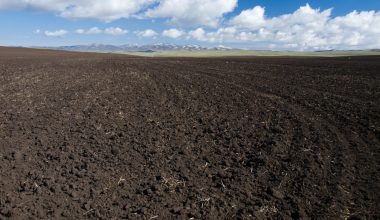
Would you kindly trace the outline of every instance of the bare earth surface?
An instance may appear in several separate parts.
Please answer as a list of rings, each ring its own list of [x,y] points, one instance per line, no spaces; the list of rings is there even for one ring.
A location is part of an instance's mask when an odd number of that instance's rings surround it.
[[[0,48],[0,219],[121,219],[260,219],[264,218],[285,219],[380,219],[380,57],[324,58],[144,58],[105,54],[76,53],[23,49]]]

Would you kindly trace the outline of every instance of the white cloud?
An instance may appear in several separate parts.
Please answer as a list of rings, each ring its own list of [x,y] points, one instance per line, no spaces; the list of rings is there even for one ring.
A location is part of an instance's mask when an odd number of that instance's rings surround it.
[[[109,27],[103,30],[97,27],[93,27],[87,30],[83,29],[78,29],[74,31],[78,34],[100,34],[102,33],[112,35],[123,35],[128,33],[128,31],[119,27]]]
[[[99,34],[103,32],[102,30],[97,27],[93,27],[91,28],[84,33],[88,34]]]
[[[346,15],[335,18],[331,16],[331,9],[324,10],[314,9],[307,4],[291,14],[287,14],[271,18],[265,18],[265,9],[259,6],[243,11],[228,22],[226,27],[223,27],[216,30],[207,32],[203,29],[199,28],[189,32],[187,37],[200,41],[216,43],[232,43],[249,44],[254,47],[262,47],[265,45],[273,49],[288,49],[309,50],[332,49],[359,49],[380,48],[380,12],[370,11],[359,12],[355,11]]]
[[[184,31],[172,28],[173,29],[164,30],[162,33],[163,36],[176,39],[177,38],[179,38],[185,34],[185,32]]]
[[[128,33],[128,31],[120,28],[118,27],[108,27],[110,28],[106,28],[104,31],[104,33],[111,35],[123,35]]]
[[[222,18],[224,14],[233,11],[237,4],[237,0],[106,0],[19,0],[0,0],[0,9],[18,9],[27,8],[51,11],[62,17],[73,19],[95,19],[109,22],[123,18],[128,18],[136,16],[154,18],[169,18],[172,23],[178,25],[186,24],[191,26],[202,25],[215,27]]]
[[[171,24],[177,25],[196,26],[200,26],[217,27],[224,14],[228,13],[233,11],[237,5],[237,0],[160,0],[158,6],[152,9],[148,9],[145,13],[146,16],[152,18],[169,18]]]
[[[93,27],[87,30],[83,29],[79,29],[75,30],[75,33],[80,34],[98,34],[103,33],[103,30],[102,30],[97,27]]]
[[[65,35],[69,32],[68,31],[61,29],[62,30],[52,31],[45,31],[44,34],[49,37],[60,37]]]
[[[236,36],[237,32],[236,28],[232,27],[228,27],[224,28],[219,28],[217,31],[213,32],[206,32],[203,28],[199,28],[188,33],[188,38],[191,38],[200,41],[210,42],[212,43],[233,42],[238,41],[238,36]]]
[[[239,27],[256,28],[260,27],[265,23],[265,19],[264,16],[265,10],[264,8],[260,6],[256,6],[256,7],[242,11],[239,15],[233,18],[230,22],[231,25]]]
[[[323,10],[312,8],[308,4],[291,13],[272,17],[265,16],[265,8],[258,6],[242,11],[227,21],[225,15],[235,10],[238,0],[106,0],[0,0],[0,9],[28,9],[45,10],[53,12],[59,16],[72,19],[96,19],[108,22],[122,18],[138,17],[142,19],[153,19],[160,18],[167,19],[170,24],[177,26],[181,25],[194,28],[186,33],[182,30],[172,28],[161,32],[162,36],[172,38],[186,38],[204,42],[239,44],[254,47],[265,47],[275,49],[295,49],[304,50],[327,49],[355,49],[380,48],[380,11],[354,11],[348,14],[337,17],[332,16],[331,9]],[[94,27],[89,29],[78,29],[74,31],[79,34],[108,34],[117,35],[126,34],[127,30],[117,27],[102,29]],[[62,36],[68,33],[65,29],[56,31],[39,31],[47,36]],[[158,35],[154,30],[148,29],[135,34],[141,37],[154,37]]]
[[[148,29],[143,31],[137,32],[135,33],[140,37],[145,37],[149,38],[154,37],[158,35],[156,31],[155,33],[155,31],[151,29]]]
[[[74,31],[76,32],[74,33],[83,34],[86,32],[84,29],[78,29]]]
[[[1,0],[0,3],[0,9],[11,9],[15,8],[19,9],[24,8],[31,8],[44,10],[57,11],[61,11],[63,10],[71,4],[69,3],[75,2],[72,0],[67,0],[69,1],[61,0]]]
[[[127,0],[129,1],[121,0],[106,0],[108,1],[100,0],[83,0],[76,2],[72,0],[70,5],[60,12],[61,16],[69,18],[93,18],[102,20],[108,22],[122,18],[128,18],[133,15],[139,12],[146,7],[154,2],[156,0]]]
[[[142,10],[148,6],[156,2],[156,0],[106,0],[108,1],[100,0],[0,0],[0,9],[25,8],[29,8],[52,11],[57,12],[60,16],[68,18],[87,18],[96,19],[108,22],[122,18],[128,18],[135,14],[139,13]]]
[[[209,39],[205,37],[206,31],[202,28],[197,28],[197,29],[190,31],[188,35],[188,38],[192,38],[197,40],[200,41],[209,41]]]

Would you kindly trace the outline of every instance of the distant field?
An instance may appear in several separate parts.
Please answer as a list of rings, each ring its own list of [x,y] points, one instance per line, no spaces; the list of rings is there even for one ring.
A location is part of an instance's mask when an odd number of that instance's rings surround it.
[[[146,52],[122,52],[120,53],[139,56],[154,57],[220,57],[243,56],[306,56],[329,57],[352,56],[363,56],[380,55],[380,51],[342,51],[320,52],[300,52],[280,51],[256,51],[234,50],[229,51],[168,51]]]

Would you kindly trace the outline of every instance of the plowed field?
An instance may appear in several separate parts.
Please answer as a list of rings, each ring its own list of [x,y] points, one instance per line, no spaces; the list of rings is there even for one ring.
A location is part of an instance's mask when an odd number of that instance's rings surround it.
[[[0,48],[0,219],[94,219],[299,219],[380,219],[380,57],[304,58],[281,57],[221,58],[146,58],[106,54],[76,53],[26,49]]]

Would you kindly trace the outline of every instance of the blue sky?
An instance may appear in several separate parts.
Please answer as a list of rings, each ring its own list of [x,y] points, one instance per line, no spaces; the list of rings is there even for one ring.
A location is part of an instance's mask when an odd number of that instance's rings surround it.
[[[303,1],[293,0],[289,1],[267,0],[114,0],[103,1],[99,0],[0,0],[0,45],[15,46],[58,46],[96,43],[121,45],[128,44],[170,43],[179,44],[197,44],[205,46],[213,46],[220,45],[250,49],[297,50],[338,49],[359,49],[380,48],[380,0],[313,0]]]

